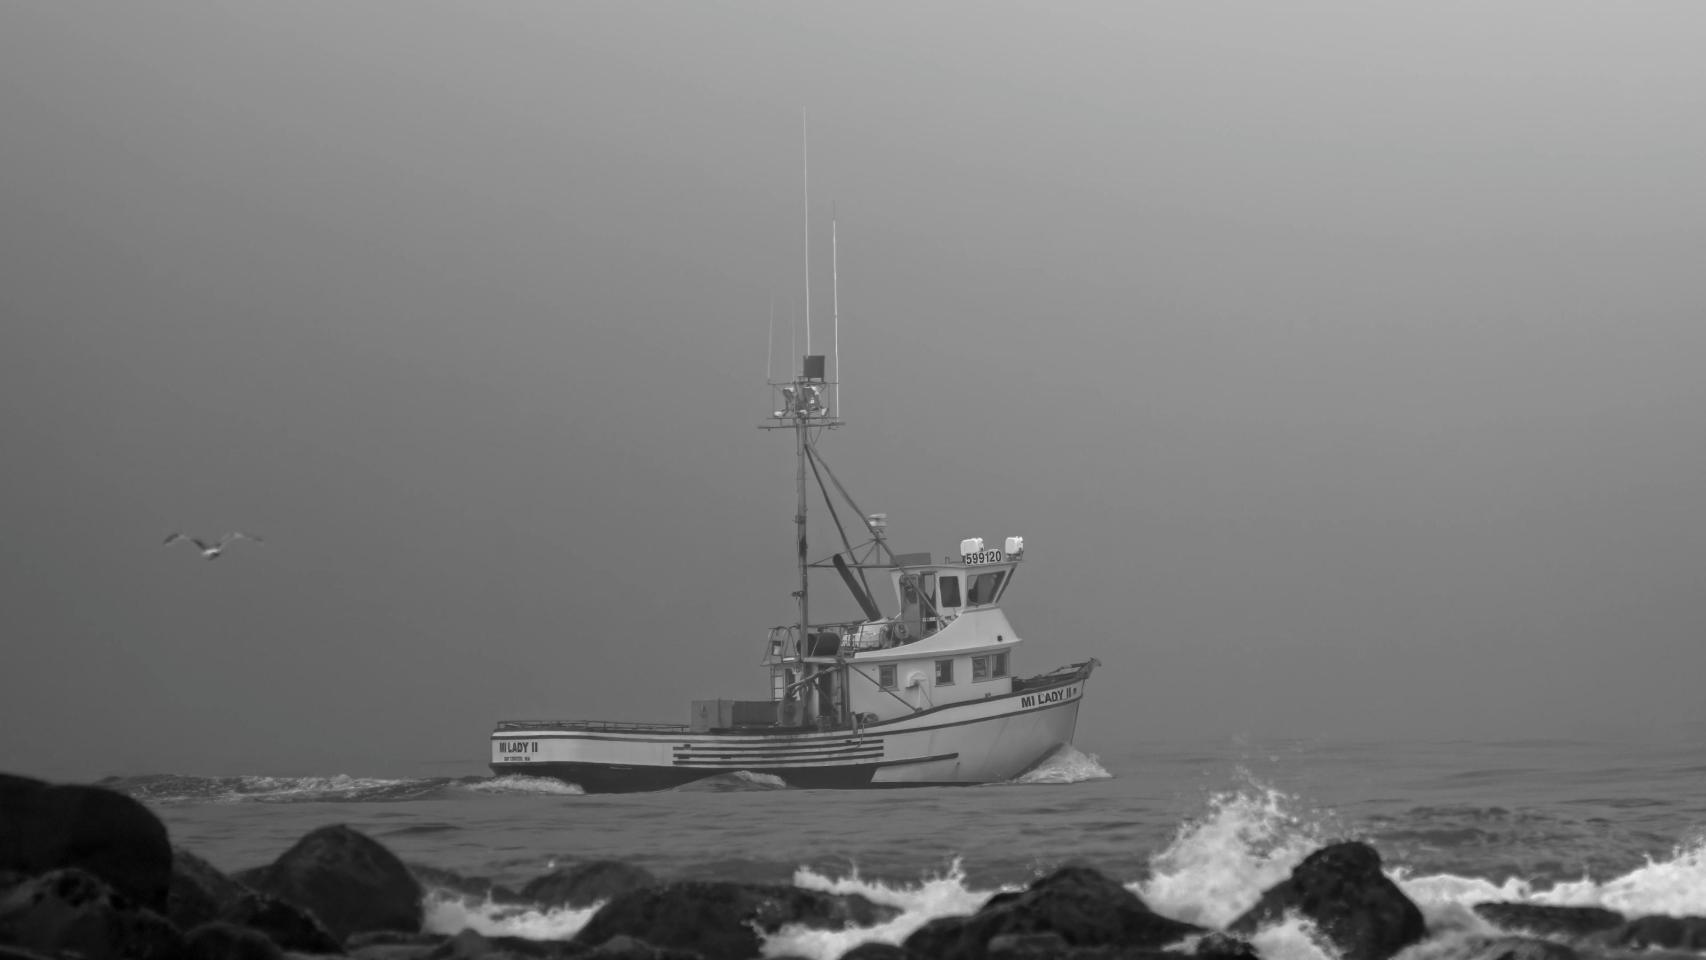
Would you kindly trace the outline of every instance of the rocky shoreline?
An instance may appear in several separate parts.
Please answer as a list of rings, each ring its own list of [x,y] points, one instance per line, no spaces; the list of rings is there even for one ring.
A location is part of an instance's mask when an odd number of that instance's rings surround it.
[[[138,800],[98,786],[61,785],[0,773],[0,960],[165,960],[274,960],[278,958],[347,957],[363,960],[506,960],[583,957],[604,960],[744,960],[761,956],[763,938],[791,925],[836,931],[892,921],[899,911],[856,894],[832,894],[786,885],[664,880],[615,860],[585,862],[538,877],[518,891],[407,863],[372,838],[340,824],[314,829],[270,864],[228,875],[173,843],[161,821]],[[1038,960],[1044,958],[1258,960],[1257,932],[1294,915],[1306,919],[1324,947],[1343,960],[1383,960],[1438,938],[1419,909],[1382,871],[1379,853],[1364,843],[1346,840],[1320,847],[1223,930],[1210,929],[1157,914],[1124,886],[1089,865],[1063,866],[1019,891],[995,894],[971,915],[933,918],[896,945],[870,941],[843,953],[843,960]],[[1568,960],[1706,952],[1706,918],[1630,917],[1602,908],[1491,902],[1472,907],[1487,933],[1458,931],[1449,948],[1411,952],[1465,960]],[[603,905],[571,939],[552,941],[423,932],[423,899],[429,888],[538,910]]]

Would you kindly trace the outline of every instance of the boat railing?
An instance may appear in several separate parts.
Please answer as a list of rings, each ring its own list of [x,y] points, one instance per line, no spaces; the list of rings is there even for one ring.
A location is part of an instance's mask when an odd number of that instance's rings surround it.
[[[1100,666],[1100,661],[1093,658],[1086,661],[1066,665],[1047,672],[1026,678],[1013,678],[1011,689],[1015,692],[1031,689],[1057,686],[1073,681],[1087,678],[1096,666]]]
[[[926,616],[913,626],[911,633],[903,633],[906,623],[889,619],[845,621],[813,624],[810,631],[813,635],[827,634],[838,638],[837,651],[842,653],[889,648],[904,645],[921,638],[918,628],[922,627],[922,636],[929,636],[944,628],[952,621],[952,617]],[[800,649],[798,624],[774,626],[768,632],[763,664],[773,664],[798,657]],[[812,652],[808,649],[807,656],[826,654]]]
[[[512,720],[498,722],[496,730],[551,730],[617,732],[680,732],[689,730],[688,724],[586,720],[564,721]]]

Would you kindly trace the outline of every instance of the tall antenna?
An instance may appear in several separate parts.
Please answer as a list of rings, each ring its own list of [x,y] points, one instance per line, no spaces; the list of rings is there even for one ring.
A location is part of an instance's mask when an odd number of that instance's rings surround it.
[[[775,312],[775,296],[773,292],[770,297],[769,320],[769,330],[767,338],[767,354],[766,381],[768,382],[772,379],[773,363],[774,330]]]
[[[804,224],[806,289],[805,315],[806,319],[806,353],[811,354],[811,271],[809,209],[809,142],[806,118],[806,111],[802,107],[802,177]]]
[[[837,418],[844,417],[841,394],[841,382],[839,362],[839,318],[838,295],[838,250],[836,209],[832,202],[832,304],[835,387],[834,397],[835,401],[834,413]]]

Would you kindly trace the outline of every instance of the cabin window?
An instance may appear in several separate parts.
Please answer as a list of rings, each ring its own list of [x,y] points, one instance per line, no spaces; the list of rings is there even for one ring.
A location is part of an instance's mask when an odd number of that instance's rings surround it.
[[[940,586],[941,606],[957,608],[961,605],[959,576],[942,576],[939,581]]]
[[[897,666],[893,664],[887,664],[878,666],[879,678],[879,687],[886,689],[891,689],[897,686]]]
[[[993,667],[993,675],[996,677],[1008,676],[1008,654],[1004,651],[993,655],[994,662]]]
[[[935,661],[936,685],[950,685],[954,683],[954,661],[949,659]]]
[[[999,592],[1001,584],[1005,576],[1005,571],[995,571],[978,574],[974,577],[968,590],[967,599],[969,604],[976,605],[993,603]]]
[[[990,678],[989,667],[989,657],[985,656],[981,656],[972,658],[972,678],[973,682],[986,680]]]

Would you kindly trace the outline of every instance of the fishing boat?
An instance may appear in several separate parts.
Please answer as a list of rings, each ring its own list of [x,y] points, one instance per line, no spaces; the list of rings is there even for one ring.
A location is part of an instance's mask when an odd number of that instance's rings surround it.
[[[1094,658],[1025,677],[1018,673],[1027,642],[1009,622],[1002,605],[1026,557],[1023,537],[1006,537],[998,546],[968,537],[953,554],[895,553],[889,548],[886,514],[862,512],[817,449],[823,433],[842,424],[838,383],[825,379],[825,356],[807,354],[790,378],[770,380],[774,410],[760,427],[793,431],[797,456],[797,617],[762,636],[761,664],[769,676],[768,700],[711,699],[691,701],[686,723],[647,723],[598,720],[502,720],[491,733],[490,767],[496,775],[546,776],[572,782],[588,792],[653,791],[739,771],[771,775],[800,788],[857,788],[990,783],[1014,779],[1072,741]],[[843,623],[811,620],[811,573],[835,571],[863,616]],[[808,488],[815,484],[840,536],[835,552],[810,560],[807,539]],[[836,502],[858,521],[854,540]]]

